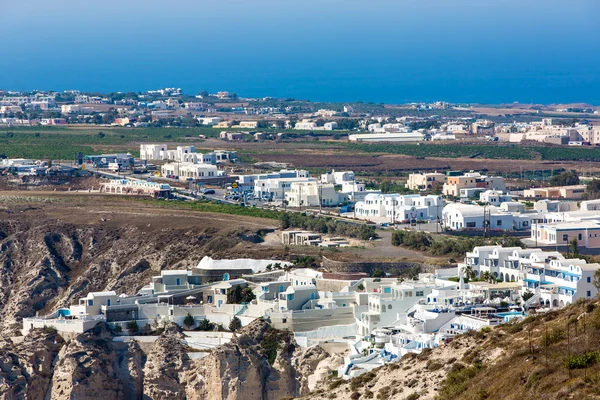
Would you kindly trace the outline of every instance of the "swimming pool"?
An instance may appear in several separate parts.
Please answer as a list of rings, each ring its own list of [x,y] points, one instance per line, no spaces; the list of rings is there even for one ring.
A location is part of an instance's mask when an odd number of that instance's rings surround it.
[[[504,322],[508,322],[512,319],[517,318],[522,318],[526,316],[527,315],[523,315],[523,313],[519,311],[510,311],[508,312],[496,313],[495,315],[500,318],[504,319]]]

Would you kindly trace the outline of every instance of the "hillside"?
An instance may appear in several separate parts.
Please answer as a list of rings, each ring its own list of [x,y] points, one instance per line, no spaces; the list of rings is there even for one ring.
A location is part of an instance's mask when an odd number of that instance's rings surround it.
[[[600,399],[600,304],[596,300],[588,302],[581,301],[562,310],[528,317],[519,323],[503,325],[492,329],[458,336],[447,345],[415,355],[411,354],[404,356],[400,362],[387,365],[347,382],[334,378],[323,381],[307,399],[424,399],[449,400],[457,399],[472,400],[575,399]]]

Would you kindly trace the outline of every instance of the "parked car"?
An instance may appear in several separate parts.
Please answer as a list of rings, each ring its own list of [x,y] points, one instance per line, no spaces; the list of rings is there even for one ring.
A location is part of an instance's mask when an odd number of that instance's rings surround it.
[[[211,190],[205,190],[203,193],[206,195],[214,195],[216,193],[215,190],[209,189]]]

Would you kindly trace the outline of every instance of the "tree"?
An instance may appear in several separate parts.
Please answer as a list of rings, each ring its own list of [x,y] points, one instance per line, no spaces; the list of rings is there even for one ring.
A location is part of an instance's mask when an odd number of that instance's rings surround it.
[[[372,273],[372,277],[374,278],[378,278],[385,277],[385,275],[386,275],[384,271],[380,269],[374,269],[376,270]]]
[[[231,321],[229,325],[229,330],[233,332],[234,332],[241,328],[242,326],[241,320],[236,316],[234,316]]]
[[[365,289],[364,285],[362,284],[364,283],[360,283],[357,287],[358,290],[360,291],[364,291]]]
[[[556,175],[552,176],[549,181],[549,184],[553,186],[564,186],[575,185],[579,184],[580,180],[578,175],[577,175],[576,171],[566,171]]]
[[[193,317],[189,312],[184,319],[183,322],[183,324],[189,329],[190,329],[194,326],[195,322],[194,318]]]
[[[593,284],[596,288],[598,292],[599,295],[600,293],[600,270],[596,270],[594,274],[593,280]]]
[[[257,128],[260,129],[268,129],[270,126],[270,122],[267,120],[261,120],[257,122]]]
[[[578,247],[578,242],[577,238],[574,237],[569,243],[569,256],[576,257],[578,257],[580,254]]]
[[[468,265],[468,266],[463,267],[462,272],[468,280],[471,280],[475,278],[475,273],[472,267],[473,266]]]
[[[586,189],[586,196],[584,196],[588,199],[596,199],[600,197],[600,180],[596,179],[594,179],[588,183]]]
[[[534,293],[528,289],[524,292],[523,292],[522,296],[521,296],[524,302],[526,302],[535,295],[534,294]]]
[[[281,214],[279,219],[280,225],[282,229],[288,229],[291,225],[291,220],[290,215],[286,212],[285,212]]]

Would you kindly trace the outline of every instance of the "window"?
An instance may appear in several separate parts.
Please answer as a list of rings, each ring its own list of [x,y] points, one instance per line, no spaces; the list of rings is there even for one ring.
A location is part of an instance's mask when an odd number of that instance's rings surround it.
[[[587,283],[591,283],[591,277],[588,276],[587,279]]]
[[[262,292],[264,293],[268,293],[269,291],[269,287],[267,286],[263,286],[262,288]]]
[[[578,240],[582,240],[582,235],[580,232],[578,235]]]
[[[88,300],[88,306],[93,306],[94,304],[93,300]]]
[[[587,297],[591,297],[591,291],[587,291]]]
[[[408,297],[412,297],[412,291],[407,291],[406,293],[405,291],[405,296]]]
[[[284,292],[285,290],[284,286],[280,286],[279,290],[280,292]]]
[[[497,220],[497,226],[502,226],[502,220]]]
[[[568,239],[568,235],[567,234],[563,234],[562,240],[565,241],[569,240]]]
[[[467,222],[466,225],[467,228],[474,228],[476,227],[476,223],[474,222]]]
[[[294,294],[288,294],[287,296],[287,300],[290,301],[294,300]]]
[[[417,291],[416,293],[416,297],[422,297],[424,294],[424,292],[422,291]]]

